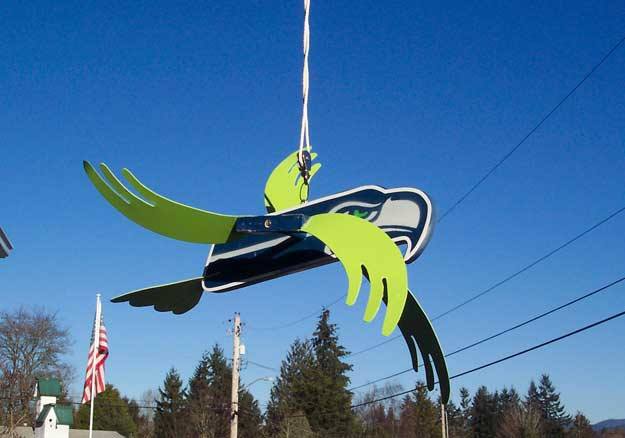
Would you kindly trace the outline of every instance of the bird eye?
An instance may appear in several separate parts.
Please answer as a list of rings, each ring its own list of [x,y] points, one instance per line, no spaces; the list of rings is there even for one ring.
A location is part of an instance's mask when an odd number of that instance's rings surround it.
[[[368,219],[371,215],[372,212],[371,211],[355,209],[348,212],[352,215],[362,219]]]

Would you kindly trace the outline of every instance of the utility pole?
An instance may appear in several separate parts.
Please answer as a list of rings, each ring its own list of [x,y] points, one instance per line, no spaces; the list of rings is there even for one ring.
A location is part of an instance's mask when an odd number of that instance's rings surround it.
[[[445,406],[442,402],[441,405],[441,424],[442,438],[447,438],[448,436],[447,432],[446,419],[447,421],[446,415]]]
[[[234,316],[233,340],[232,378],[231,407],[231,421],[230,438],[237,438],[238,432],[238,409],[239,387],[239,379],[240,361],[239,357],[240,351],[240,337],[241,331],[240,314],[236,312]]]

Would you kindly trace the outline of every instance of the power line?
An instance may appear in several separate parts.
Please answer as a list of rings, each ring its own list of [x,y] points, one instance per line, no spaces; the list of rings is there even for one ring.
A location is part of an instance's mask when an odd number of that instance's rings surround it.
[[[467,350],[505,334],[529,324],[563,309],[581,301],[591,297],[612,287],[624,281],[625,280],[625,276],[624,276],[608,284],[570,301],[524,321],[509,328],[501,331],[495,334],[449,353],[445,357],[449,357],[451,356]]]
[[[506,329],[453,351],[443,356],[446,358],[470,349],[529,324],[581,301],[591,297],[612,287],[624,281],[625,281],[625,276],[623,276],[618,279],[596,289],[592,291],[542,313]],[[375,380],[355,387],[349,388],[350,391],[356,390],[361,388],[367,386],[413,371],[412,367],[407,369]]]
[[[625,36],[623,36],[609,51],[606,55],[604,55],[598,63],[594,65],[590,71],[558,102],[535,126],[482,177],[449,208],[440,216],[437,222],[440,222],[465,200],[465,199],[483,183],[509,158],[561,107],[581,86],[619,47],[625,40]]]
[[[625,310],[608,317],[577,329],[552,339],[498,359],[454,375],[450,376],[450,380],[458,378],[481,370],[523,355],[539,349],[598,326],[625,315]],[[352,409],[383,401],[407,394],[415,390],[411,389],[369,401],[353,405],[350,408]],[[127,403],[114,404],[110,403],[103,403],[109,406],[128,406]],[[149,406],[139,405],[138,408],[151,409],[155,409],[157,406]],[[227,409],[224,407],[210,406],[206,408],[218,410]],[[616,284],[621,281],[625,280],[625,276],[611,284],[612,285]],[[79,406],[82,402],[70,402]],[[609,285],[602,288],[601,290],[605,290]],[[292,417],[297,417],[303,415],[293,415]]]
[[[625,315],[625,310],[608,317],[565,334],[507,356],[501,358],[451,376],[450,380],[458,378],[481,370],[495,365],[520,356],[539,349],[572,336],[608,322]],[[351,409],[383,401],[403,395],[405,395],[415,390],[410,388],[410,390],[404,391],[394,394],[354,405],[351,406]]]
[[[385,340],[358,351],[347,354],[345,357],[354,357],[380,347],[398,339],[402,338],[402,334],[400,334],[391,337]]]
[[[256,330],[267,330],[271,331],[278,330],[291,327],[304,321],[310,319],[319,315],[319,310],[305,315],[293,321],[278,325],[275,326],[259,327],[252,326],[251,329]],[[342,294],[330,303],[322,307],[321,310],[322,311],[331,307],[336,304],[344,298],[346,294]]]
[[[102,402],[96,401],[96,402],[98,406],[117,407],[127,407],[130,405],[127,403],[114,403]],[[157,405],[136,405],[137,408],[142,409],[157,409]],[[72,404],[73,405],[84,405],[82,404],[84,403],[80,402],[69,401],[68,403]],[[213,409],[210,407],[208,407],[208,409]],[[63,404],[62,400],[60,403]]]
[[[573,243],[583,237],[621,213],[625,210],[625,205],[608,216],[568,241],[551,251],[535,260],[514,273],[461,303],[442,313],[433,318],[432,322],[443,317],[468,304],[504,284],[537,265]]]
[[[431,321],[433,322],[444,317],[453,312],[467,305],[501,286],[546,260],[596,229],[625,211],[625,205],[609,215],[559,246],[543,255],[511,274],[499,281],[458,304],[432,318]],[[361,350],[348,354],[350,358],[377,348],[402,337],[401,335],[397,335]]]
[[[541,119],[539,123],[532,128],[515,146],[463,195],[449,208],[438,218],[437,222],[440,222],[468,197],[474,191],[499,167],[536,131],[548,120],[570,96],[574,94],[577,90],[620,46],[625,40],[624,35],[609,51],[559,102]],[[318,315],[318,311],[304,316],[295,320],[281,325],[265,327],[255,327],[254,330],[278,330],[290,327]],[[328,308],[339,302],[345,296],[343,295],[322,308]],[[397,336],[390,339],[397,339],[402,336]],[[386,341],[379,345],[385,345]],[[368,351],[374,347],[362,351]],[[352,356],[360,353],[352,353]],[[440,314],[437,318],[443,317]]]
[[[403,370],[387,376],[380,378],[374,380],[354,387],[348,388],[349,391],[354,391],[361,388],[372,385],[376,383],[396,377],[407,373],[413,371],[413,368],[410,368]]]
[[[64,404],[81,405],[86,404],[81,401],[80,402],[72,401],[72,397],[68,397],[66,398],[62,397],[58,397],[58,404]],[[119,403],[101,402],[98,401],[98,406],[124,407],[128,407],[130,403],[121,402]],[[146,409],[156,409],[156,405],[136,405],[137,408]],[[0,400],[11,400],[11,397],[0,397]]]
[[[278,372],[279,370],[275,368],[264,365],[250,360],[245,360],[246,364],[251,364],[260,368],[262,368],[271,371]]]

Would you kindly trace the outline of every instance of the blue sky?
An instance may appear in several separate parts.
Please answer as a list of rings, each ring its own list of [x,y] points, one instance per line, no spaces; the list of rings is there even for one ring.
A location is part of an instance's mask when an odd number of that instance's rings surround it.
[[[188,2],[184,5],[156,1],[101,4],[70,2],[5,2],[0,5],[0,224],[14,241],[14,253],[0,264],[1,309],[40,305],[57,311],[76,339],[70,359],[78,371],[74,392],[79,394],[97,291],[107,299],[126,291],[201,274],[208,248],[159,237],[126,220],[100,198],[83,173],[81,161],[106,162],[116,171],[126,166],[157,192],[193,206],[234,214],[262,214],[262,186],[271,168],[296,146],[299,137],[302,6],[301,2]],[[312,144],[325,165],[314,181],[313,197],[367,184],[419,187],[429,193],[442,213],[524,136],[624,34],[625,15],[619,2],[325,2],[312,0],[310,125]],[[625,204],[625,48],[621,47],[540,130],[439,226],[423,256],[409,267],[410,284],[429,315],[438,314],[549,251]],[[239,310],[246,325],[243,334],[249,360],[277,368],[291,342],[312,332],[314,319],[277,332],[255,329],[291,321],[332,301],[347,289],[343,269],[337,264],[230,293],[204,296],[198,308],[179,317],[105,302],[104,313],[112,347],[106,377],[131,397],[158,386],[172,364],[188,378],[202,352],[217,341],[230,351],[226,320]],[[620,215],[565,250],[487,296],[435,323],[444,349],[450,351],[613,280],[625,273],[625,222]],[[534,353],[454,381],[453,389],[514,385],[521,391],[543,372],[550,373],[569,411],[582,410],[594,421],[625,416],[624,318]],[[618,286],[581,304],[448,360],[452,375],[625,309],[625,286]],[[353,358],[352,384],[359,384],[409,367],[409,356],[401,340]],[[362,323],[363,299],[353,309],[339,303],[331,309],[345,347],[354,352],[382,340],[380,317],[369,325]],[[243,371],[243,382],[273,373],[251,365]],[[254,384],[255,395],[264,403],[270,384]],[[407,387],[423,376],[407,374],[395,380]]]

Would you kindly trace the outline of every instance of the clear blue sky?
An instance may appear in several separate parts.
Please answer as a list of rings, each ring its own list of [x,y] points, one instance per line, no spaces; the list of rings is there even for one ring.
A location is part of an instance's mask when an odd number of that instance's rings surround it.
[[[97,291],[107,298],[134,289],[201,274],[208,248],[162,238],[126,220],[102,200],[83,174],[81,160],[104,161],[117,170],[127,166],[159,193],[194,206],[228,213],[262,213],[262,186],[273,165],[295,148],[299,136],[302,2],[189,2],[185,5],[161,2],[7,2],[0,4],[0,224],[14,241],[15,252],[0,264],[1,309],[40,305],[57,311],[76,339],[70,359],[78,371],[74,392],[80,391]],[[418,187],[428,192],[442,212],[505,154],[625,33],[625,13],[620,2],[333,2],[312,0],[310,121],[312,142],[324,165],[313,186],[314,195],[323,195],[364,184]],[[625,204],[625,47],[621,47],[523,147],[439,226],[423,256],[409,267],[410,283],[429,315],[437,314],[533,260]],[[312,332],[314,319],[282,331],[253,330],[291,320],[323,306],[346,290],[346,278],[337,264],[224,295],[205,295],[197,308],[181,317],[105,302],[104,313],[112,347],[106,377],[131,397],[158,386],[172,364],[188,379],[202,352],[217,341],[230,350],[225,321],[237,310],[245,322],[244,337],[248,359],[277,368],[292,340]],[[435,324],[447,352],[617,278],[625,271],[625,216],[621,215],[533,270]],[[523,357],[455,381],[453,388],[513,385],[524,392],[530,379],[549,372],[570,411],[581,409],[594,421],[625,416],[625,318]],[[449,360],[450,373],[459,372],[625,309],[625,286],[620,286],[577,306]],[[407,368],[410,358],[401,340],[354,358],[353,385]],[[368,326],[362,322],[363,302],[351,309],[340,303],[332,308],[344,345],[353,352],[380,341],[381,317]],[[243,372],[244,383],[272,372],[249,365]],[[253,390],[262,402],[267,399],[269,384],[257,383]],[[396,380],[407,387],[423,376],[405,375]]]

